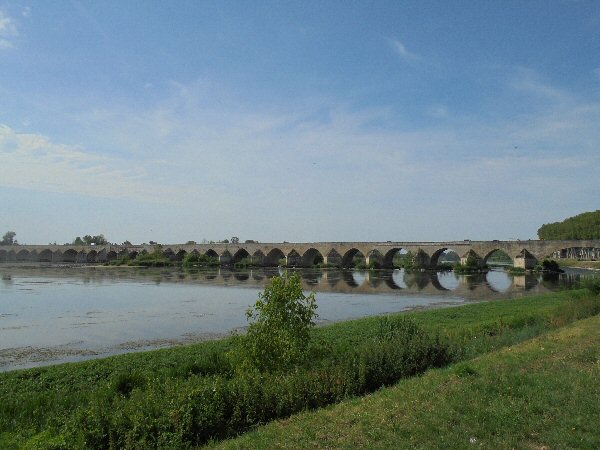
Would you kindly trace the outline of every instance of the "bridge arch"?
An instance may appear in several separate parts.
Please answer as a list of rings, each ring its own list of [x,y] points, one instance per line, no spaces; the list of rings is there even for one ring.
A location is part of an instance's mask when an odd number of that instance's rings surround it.
[[[291,266],[300,266],[302,261],[302,258],[298,252],[294,249],[292,249],[288,254],[286,260],[286,265]]]
[[[310,248],[302,255],[301,262],[301,267],[311,267],[324,262],[324,258],[320,251],[314,248]]]
[[[250,256],[249,252],[245,249],[241,248],[232,256],[231,263],[234,264],[238,263],[245,259],[249,259],[251,257]]]
[[[77,258],[78,254],[76,250],[72,249],[68,249],[64,251],[61,258],[62,262],[74,263],[77,262]]]
[[[371,267],[379,269],[383,268],[385,265],[385,260],[383,255],[377,250],[375,249],[368,252],[365,259],[365,263],[367,267]],[[376,279],[379,281],[379,278]]]
[[[345,253],[342,258],[342,267],[347,268],[352,268],[361,263],[365,264],[364,263],[365,259],[365,255],[356,248],[352,248]]]
[[[333,248],[326,254],[324,262],[328,265],[332,266],[339,267],[342,265],[342,257],[339,252],[338,252]]]
[[[401,247],[395,247],[385,252],[383,264],[385,268],[399,268],[403,267],[405,263],[405,259],[411,254],[413,254],[406,249]]]
[[[514,261],[513,257],[501,249],[496,248],[486,253],[483,258],[483,265],[514,265]]]
[[[109,262],[113,261],[117,259],[117,255],[116,251],[112,250],[106,253],[106,261]]]
[[[216,251],[212,249],[208,249],[205,253],[205,256],[211,259],[212,260],[219,261],[219,255]]]
[[[29,261],[29,257],[30,255],[28,250],[23,249],[23,250],[18,251],[16,254],[16,261],[19,262],[24,262]]]
[[[262,266],[264,263],[265,257],[264,253],[260,250],[256,250],[252,256],[252,264]]]
[[[285,255],[282,250],[276,247],[269,251],[267,255],[265,256],[264,261],[265,266],[271,267],[275,267],[279,266],[280,262],[280,261],[285,259]]]
[[[45,249],[39,253],[38,256],[38,261],[41,262],[52,262],[53,260],[53,254],[51,250],[49,249]]]
[[[87,254],[85,259],[87,263],[96,263],[97,261],[97,256],[98,252],[95,250],[90,250]]]
[[[231,262],[232,258],[232,256],[229,250],[224,250],[219,257],[219,262],[225,264],[227,264]]]
[[[175,260],[176,261],[180,262],[183,261],[183,260],[187,254],[187,251],[183,249],[180,249],[180,250],[176,252],[174,256]]]
[[[436,267],[440,266],[450,260],[454,262],[460,262],[460,257],[459,253],[455,250],[449,247],[441,247],[432,253],[430,260],[431,267]]]

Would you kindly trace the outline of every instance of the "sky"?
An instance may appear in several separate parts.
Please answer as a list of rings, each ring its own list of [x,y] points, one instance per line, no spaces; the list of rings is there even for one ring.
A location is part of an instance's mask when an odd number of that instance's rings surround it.
[[[418,241],[535,239],[540,226],[600,207],[600,2],[594,0],[510,1],[198,1],[12,1],[0,0],[0,235],[11,229],[22,244],[70,243],[76,236],[103,234],[110,241],[178,243],[236,237],[264,242],[359,241]]]

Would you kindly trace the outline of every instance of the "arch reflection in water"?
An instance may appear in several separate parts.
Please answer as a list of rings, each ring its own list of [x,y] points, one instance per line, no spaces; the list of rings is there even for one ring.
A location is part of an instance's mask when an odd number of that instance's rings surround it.
[[[217,269],[211,273],[211,283],[229,285],[233,283],[262,287],[274,276],[281,275],[287,272],[298,272],[301,276],[304,288],[308,291],[371,294],[385,294],[408,295],[416,293],[429,295],[459,297],[478,300],[509,296],[515,293],[526,291],[543,292],[554,290],[564,283],[564,276],[553,279],[546,276],[541,284],[542,277],[537,275],[513,276],[501,269],[495,269],[485,274],[459,275],[451,271],[429,272],[423,271],[407,271],[403,269],[387,270],[323,269],[285,269],[276,267],[269,269],[235,270]],[[199,278],[206,280],[209,276]]]
[[[286,272],[298,272],[301,276],[305,291],[349,293],[409,295],[416,293],[428,295],[462,297],[468,300],[494,298],[500,296],[508,296],[522,291],[546,292],[564,285],[569,286],[578,280],[579,275],[563,274],[554,277],[534,275],[513,276],[500,269],[492,270],[486,274],[468,275],[458,275],[451,271],[432,272],[408,271],[403,269],[389,270],[296,269],[291,270],[275,267],[269,268],[231,270],[222,268],[188,271],[181,270],[116,268],[108,270],[82,269],[78,272],[74,269],[47,268],[39,269],[45,276],[50,275],[58,278],[78,276],[87,282],[146,280],[156,284],[171,283],[208,284],[228,286],[245,286],[262,289],[271,278]],[[11,273],[6,272],[5,276],[10,277]]]
[[[509,290],[512,286],[513,280],[506,272],[495,270],[490,270],[486,275],[486,281],[491,290],[495,292],[505,292]]]

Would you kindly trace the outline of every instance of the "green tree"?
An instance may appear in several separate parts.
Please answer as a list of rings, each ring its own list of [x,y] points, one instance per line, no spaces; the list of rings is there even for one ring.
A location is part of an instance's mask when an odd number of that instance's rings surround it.
[[[14,245],[18,242],[14,239],[16,235],[17,234],[13,231],[7,231],[4,235],[2,239],[2,241],[0,241],[0,245]]]
[[[575,240],[600,239],[600,209],[593,212],[586,212],[573,217],[568,218],[561,222],[557,222],[543,225],[538,229],[538,238],[548,240]]]
[[[104,245],[109,243],[105,238],[103,234],[94,236],[90,235],[86,235],[82,238],[78,236],[75,239],[72,243],[72,245]]]
[[[246,336],[238,336],[238,344],[233,352],[234,357],[234,363],[240,371],[256,370],[264,372],[282,371],[289,369],[305,360],[310,342],[310,330],[315,324],[317,306],[314,292],[304,296],[301,284],[301,280],[298,274],[290,276],[287,273],[283,276],[273,278],[259,297],[253,308],[249,308],[245,315],[250,323]]]

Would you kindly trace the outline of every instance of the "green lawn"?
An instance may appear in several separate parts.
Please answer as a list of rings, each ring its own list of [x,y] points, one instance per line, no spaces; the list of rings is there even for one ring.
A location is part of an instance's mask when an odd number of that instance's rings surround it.
[[[420,377],[405,380],[393,387],[380,390],[376,393],[313,412],[304,413],[264,426],[237,439],[220,443],[216,448],[425,448],[503,448],[546,449],[563,448],[600,448],[600,322],[600,317],[596,316],[562,328],[546,335],[443,369],[433,370]]]

